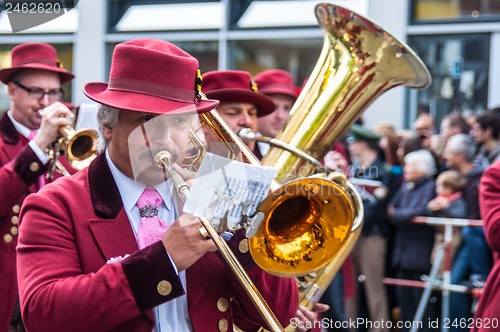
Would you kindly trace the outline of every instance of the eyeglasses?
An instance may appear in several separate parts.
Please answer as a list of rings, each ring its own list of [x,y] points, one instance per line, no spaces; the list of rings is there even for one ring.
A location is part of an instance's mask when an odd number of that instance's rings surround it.
[[[63,90],[59,89],[54,89],[46,91],[46,90],[39,88],[29,88],[19,83],[20,82],[13,81],[13,83],[17,85],[19,87],[24,90],[31,96],[38,99],[38,100],[42,99],[46,94],[51,101],[57,101],[61,99],[64,95]]]

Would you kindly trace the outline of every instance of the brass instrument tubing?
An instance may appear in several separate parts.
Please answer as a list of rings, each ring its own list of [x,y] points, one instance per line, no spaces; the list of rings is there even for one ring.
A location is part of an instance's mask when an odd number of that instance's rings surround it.
[[[308,154],[302,151],[283,141],[273,138],[266,136],[261,136],[257,135],[249,128],[245,128],[240,130],[238,134],[240,138],[262,142],[289,152],[294,155],[305,160],[315,166],[320,168],[329,170],[325,165],[315,158]]]
[[[199,217],[200,221],[208,233],[231,270],[235,275],[250,297],[253,303],[266,322],[271,331],[284,331],[284,330],[280,323],[248,275],[239,262],[234,254],[225,241],[217,232],[209,221],[203,217]],[[159,160],[165,168],[167,172],[174,182],[176,187],[180,190],[179,194],[185,198],[189,196],[190,190],[189,186],[176,171],[171,167],[170,156],[162,151],[156,155],[155,160]]]

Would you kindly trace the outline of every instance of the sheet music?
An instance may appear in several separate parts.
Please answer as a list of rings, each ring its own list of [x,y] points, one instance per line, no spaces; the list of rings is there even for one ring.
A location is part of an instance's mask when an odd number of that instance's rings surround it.
[[[243,215],[252,216],[261,202],[267,197],[271,183],[276,173],[276,168],[265,166],[254,166],[244,163],[227,159],[207,152],[202,162],[191,189],[191,192],[183,210],[199,217],[206,217],[215,225],[222,221],[226,215],[229,229],[237,229]]]
[[[93,129],[97,131],[99,127],[97,119],[97,113],[99,108],[99,104],[91,103],[82,103],[78,110],[78,117],[75,126],[75,130],[79,130],[85,128],[89,128]]]

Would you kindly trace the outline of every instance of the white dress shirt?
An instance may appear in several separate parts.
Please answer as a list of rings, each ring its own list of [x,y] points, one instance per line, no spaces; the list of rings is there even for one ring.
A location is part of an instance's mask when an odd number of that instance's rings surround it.
[[[158,306],[153,309],[155,315],[156,321],[154,332],[176,331],[192,331],[192,327],[188,312],[187,303],[187,296],[183,295]],[[139,209],[136,204],[140,196],[146,187],[144,184],[137,182],[123,174],[113,163],[110,158],[108,151],[106,150],[105,154],[113,177],[117,185],[119,191],[127,214],[137,241],[137,233],[140,223],[140,216]],[[173,186],[170,180],[154,186],[163,199],[158,215],[160,219],[170,225],[178,218],[178,213],[172,195]],[[186,290],[186,280],[185,271],[181,271],[178,275],[181,280],[184,290]]]

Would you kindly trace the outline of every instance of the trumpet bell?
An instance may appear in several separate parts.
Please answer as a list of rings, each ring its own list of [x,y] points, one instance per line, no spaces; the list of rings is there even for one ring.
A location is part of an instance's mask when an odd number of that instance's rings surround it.
[[[90,129],[82,129],[76,132],[72,127],[68,126],[60,130],[61,132],[62,138],[65,143],[66,156],[72,168],[80,170],[88,166],[97,155],[96,148],[94,144],[98,137],[97,131]]]
[[[355,212],[347,194],[338,184],[324,179],[316,178],[307,178],[289,182],[270,194],[260,206],[259,210],[266,211],[266,216],[254,237],[249,240],[249,248],[255,263],[271,274],[287,277],[292,276],[301,276],[325,266],[345,244],[350,236]]]
[[[78,160],[83,160],[95,154],[94,142],[97,138],[97,133],[92,130],[86,130],[82,131],[76,132],[74,136],[69,140],[68,145],[68,158]]]

